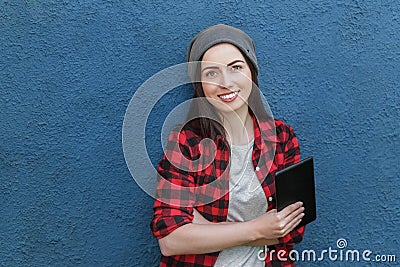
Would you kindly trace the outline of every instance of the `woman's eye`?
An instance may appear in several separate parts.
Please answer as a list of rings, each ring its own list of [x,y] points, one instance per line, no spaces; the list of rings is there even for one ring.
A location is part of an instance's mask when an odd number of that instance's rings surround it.
[[[239,71],[243,69],[244,68],[240,65],[236,65],[232,66],[232,69],[236,71]]]
[[[212,78],[216,77],[217,73],[216,71],[210,71],[206,73],[206,77],[211,78]]]

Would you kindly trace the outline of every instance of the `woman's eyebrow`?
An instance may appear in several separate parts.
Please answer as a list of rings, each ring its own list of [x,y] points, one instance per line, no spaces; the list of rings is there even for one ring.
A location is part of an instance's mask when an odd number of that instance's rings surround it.
[[[231,62],[232,63],[227,64],[228,67],[234,65],[236,63],[241,62],[239,63],[244,63],[244,61],[242,60],[235,60]],[[219,69],[219,67],[215,66],[207,66],[209,67],[204,67],[206,68],[202,69],[202,73],[203,72],[208,69]]]
[[[202,69],[202,73],[203,72],[208,69],[219,69],[219,67],[215,66],[207,66],[209,67],[204,67],[206,68]]]
[[[239,62],[244,63],[244,61],[242,60],[235,60],[231,62],[232,63],[227,64],[228,67],[234,64]]]

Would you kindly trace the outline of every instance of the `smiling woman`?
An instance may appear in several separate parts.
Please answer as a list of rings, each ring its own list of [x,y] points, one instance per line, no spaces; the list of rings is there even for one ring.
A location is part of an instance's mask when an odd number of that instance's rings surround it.
[[[173,130],[170,135],[164,156],[158,166],[159,181],[154,208],[154,214],[151,226],[154,235],[158,240],[162,254],[161,266],[295,266],[291,260],[280,261],[275,254],[267,251],[281,251],[289,253],[295,243],[300,242],[304,233],[304,227],[296,227],[304,216],[302,203],[295,203],[278,212],[275,205],[275,172],[300,161],[300,151],[298,142],[292,128],[279,120],[274,120],[263,106],[257,80],[258,68],[253,41],[247,34],[237,28],[219,24],[203,30],[190,43],[187,56],[189,62],[195,62],[196,68],[188,68],[194,87],[194,97],[187,118],[187,123]],[[200,160],[203,155],[215,157],[210,165]],[[188,159],[193,162],[188,169],[181,166],[183,161]],[[260,259],[260,245],[266,257]],[[212,143],[204,143],[203,139],[211,139]]]
[[[221,43],[210,48],[204,55],[201,64],[201,76],[202,86],[205,96],[222,102],[231,104],[224,109],[223,105],[215,107],[220,111],[225,112],[234,111],[238,112],[239,108],[245,111],[247,103],[252,87],[251,72],[249,67],[240,51],[234,45],[227,43]]]
[[[206,51],[202,58],[201,67],[201,85],[205,96],[208,100],[217,110],[222,118],[227,118],[223,121],[230,123],[224,125],[230,137],[234,139],[229,143],[241,145],[249,143],[253,135],[252,125],[247,104],[253,85],[250,68],[240,50],[232,44],[226,43],[222,43],[212,47]],[[242,129],[241,134],[232,134],[234,130],[238,133],[238,129]],[[245,127],[242,127],[243,121]]]

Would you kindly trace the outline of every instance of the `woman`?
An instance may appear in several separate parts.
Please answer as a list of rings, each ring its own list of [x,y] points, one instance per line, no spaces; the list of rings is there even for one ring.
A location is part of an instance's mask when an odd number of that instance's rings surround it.
[[[172,131],[166,149],[165,154],[158,166],[159,182],[154,208],[154,214],[151,226],[153,233],[158,240],[162,255],[160,266],[295,266],[288,256],[294,244],[301,241],[304,233],[304,227],[296,227],[304,216],[302,203],[295,203],[278,212],[275,205],[275,172],[300,161],[299,144],[292,128],[281,121],[272,119],[263,106],[257,84],[258,67],[253,41],[245,32],[233,27],[220,24],[208,28],[199,33],[190,44],[187,55],[189,74],[194,84],[194,95],[186,124]]]

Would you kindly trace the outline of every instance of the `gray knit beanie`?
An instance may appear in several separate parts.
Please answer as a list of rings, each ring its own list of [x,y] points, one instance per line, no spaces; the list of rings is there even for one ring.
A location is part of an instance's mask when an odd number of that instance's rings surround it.
[[[222,24],[218,24],[205,29],[196,35],[192,40],[188,48],[187,55],[187,62],[199,61],[203,55],[208,49],[217,44],[224,43],[229,43],[237,47],[249,60],[255,69],[256,73],[258,73],[258,66],[256,56],[254,43],[252,39],[243,31],[234,27]],[[196,70],[190,63],[188,69],[190,78],[194,80]]]

